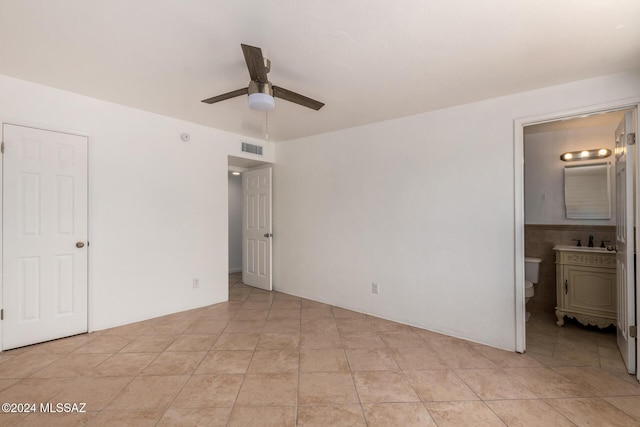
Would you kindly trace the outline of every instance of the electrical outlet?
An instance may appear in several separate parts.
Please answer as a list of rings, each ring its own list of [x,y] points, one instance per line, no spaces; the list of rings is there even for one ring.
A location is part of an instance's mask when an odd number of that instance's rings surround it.
[[[379,285],[376,283],[372,283],[371,293],[378,294],[379,292]]]
[[[199,286],[199,280],[200,279],[197,278],[193,279],[192,284],[194,289],[197,288],[199,288],[200,284]]]

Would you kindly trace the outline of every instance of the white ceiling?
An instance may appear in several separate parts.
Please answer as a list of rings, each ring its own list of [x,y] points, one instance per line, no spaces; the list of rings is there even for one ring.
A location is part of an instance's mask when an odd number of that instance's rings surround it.
[[[640,67],[640,1],[636,0],[369,0],[286,0],[272,1],[236,0],[0,0],[0,73],[58,88],[258,138],[265,138],[265,114],[248,109],[245,96],[210,105],[199,102],[203,99],[247,86],[249,78],[239,43],[259,46],[272,62],[271,82],[326,103],[318,112],[281,100],[268,116],[268,139],[279,141],[410,115],[493,97]]]

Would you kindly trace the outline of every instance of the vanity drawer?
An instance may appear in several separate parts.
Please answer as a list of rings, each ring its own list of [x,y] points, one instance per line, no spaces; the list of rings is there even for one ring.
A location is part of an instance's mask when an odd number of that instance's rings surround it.
[[[556,251],[556,264],[565,264],[587,266],[616,269],[616,256],[615,252],[607,253],[591,253],[576,251]]]

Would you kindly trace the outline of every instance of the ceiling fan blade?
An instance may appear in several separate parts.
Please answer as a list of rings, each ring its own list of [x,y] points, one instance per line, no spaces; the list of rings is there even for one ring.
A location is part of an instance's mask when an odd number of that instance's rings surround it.
[[[263,56],[260,48],[242,44],[241,45],[251,80],[263,83],[267,83],[267,71],[265,67],[264,57]]]
[[[277,86],[273,86],[273,91],[274,97],[280,98],[315,110],[321,109],[325,104],[297,93],[291,91]]]
[[[211,104],[239,96],[248,94],[248,88],[242,88],[244,89],[240,89],[230,92],[216,96],[203,100],[200,102]]]

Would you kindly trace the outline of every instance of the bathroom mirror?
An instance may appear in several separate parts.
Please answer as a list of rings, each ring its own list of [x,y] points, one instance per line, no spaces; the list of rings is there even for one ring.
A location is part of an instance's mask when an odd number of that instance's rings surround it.
[[[566,212],[566,218],[571,219],[611,219],[610,163],[604,163],[583,165],[573,165],[564,167],[564,189]]]

